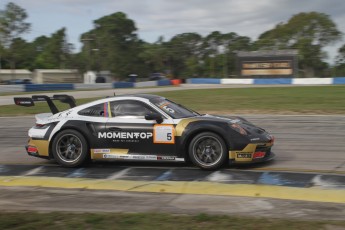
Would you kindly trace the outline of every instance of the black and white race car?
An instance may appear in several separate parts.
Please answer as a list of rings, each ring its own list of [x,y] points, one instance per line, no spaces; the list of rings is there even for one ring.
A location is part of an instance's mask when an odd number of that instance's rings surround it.
[[[144,94],[132,95],[114,96],[77,106],[73,97],[66,95],[55,95],[51,97],[39,95],[28,97],[14,98],[15,104],[23,106],[34,106],[35,101],[47,101],[52,113],[36,114],[36,125],[30,129],[28,134],[30,138],[26,147],[27,153],[32,156],[56,160],[61,165],[67,167],[77,167],[89,160],[114,160],[183,161],[190,161],[197,166],[203,169],[218,169],[229,161],[233,163],[247,163],[267,161],[273,159],[274,155],[271,151],[275,138],[263,129],[256,126],[241,117],[223,117],[208,115],[202,115],[185,107],[160,96]],[[54,103],[55,99],[70,105],[71,109],[59,112]]]

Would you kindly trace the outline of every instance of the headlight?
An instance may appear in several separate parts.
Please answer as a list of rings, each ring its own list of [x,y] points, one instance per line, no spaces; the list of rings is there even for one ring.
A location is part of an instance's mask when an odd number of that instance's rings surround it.
[[[232,128],[239,133],[243,135],[248,135],[248,132],[243,128],[239,125],[237,124],[232,124],[230,125],[231,127]]]

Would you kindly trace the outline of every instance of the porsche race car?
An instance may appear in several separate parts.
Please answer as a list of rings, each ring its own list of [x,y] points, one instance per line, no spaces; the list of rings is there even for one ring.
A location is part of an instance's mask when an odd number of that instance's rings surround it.
[[[236,163],[248,163],[268,161],[275,157],[271,149],[274,143],[274,137],[263,129],[254,125],[242,117],[225,117],[200,114],[170,100],[160,96],[144,94],[109,97],[77,106],[73,97],[68,95],[55,95],[51,97],[43,95],[35,95],[31,97],[14,97],[15,104],[23,106],[34,106],[36,102],[44,101],[48,103],[51,113],[36,114],[36,124],[28,131],[29,139],[26,149],[28,154],[32,156],[56,160],[56,162],[65,167],[77,167],[90,160],[125,160],[160,161],[190,161],[195,165],[203,169],[214,170],[220,168],[227,162]],[[69,104],[71,108],[60,112],[54,104],[54,99]]]

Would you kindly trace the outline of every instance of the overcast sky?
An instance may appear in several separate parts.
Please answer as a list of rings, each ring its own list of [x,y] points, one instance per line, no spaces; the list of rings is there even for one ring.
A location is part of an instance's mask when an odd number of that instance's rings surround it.
[[[240,35],[250,37],[254,40],[262,33],[272,28],[280,22],[285,22],[295,14],[302,12],[318,11],[328,14],[337,25],[339,30],[345,33],[345,0],[339,0],[11,0],[0,0],[0,9],[4,9],[7,2],[13,2],[25,9],[29,16],[27,21],[32,24],[32,31],[25,37],[30,40],[42,35],[48,36],[63,27],[67,28],[69,42],[73,43],[76,47],[80,47],[79,36],[93,28],[93,20],[120,11],[126,13],[127,17],[135,21],[139,37],[148,42],[155,42],[159,36],[164,36],[165,40],[169,40],[174,35],[186,32],[194,32],[205,35],[213,31],[219,31],[223,33],[234,32]],[[327,49],[330,56],[334,56],[338,47],[345,43],[345,40]]]

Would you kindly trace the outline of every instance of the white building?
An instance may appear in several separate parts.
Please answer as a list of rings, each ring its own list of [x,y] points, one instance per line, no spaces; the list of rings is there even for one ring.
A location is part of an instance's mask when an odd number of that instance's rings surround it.
[[[34,75],[33,82],[39,84],[43,83],[81,83],[83,80],[81,76],[78,71],[79,70],[73,69],[37,69],[34,71]]]
[[[27,79],[32,79],[32,72],[28,70],[24,69],[0,69],[0,82],[4,83],[4,82],[12,80]]]

